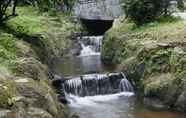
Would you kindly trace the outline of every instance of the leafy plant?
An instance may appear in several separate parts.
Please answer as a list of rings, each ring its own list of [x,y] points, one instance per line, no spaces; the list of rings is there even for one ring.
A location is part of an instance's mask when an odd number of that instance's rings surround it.
[[[170,0],[124,0],[124,10],[127,17],[128,17],[138,25],[141,25],[145,23],[150,22],[163,15],[168,15],[168,9],[170,5]]]
[[[7,12],[8,8],[11,4],[12,0],[0,0],[0,23],[1,23],[6,20],[12,16],[15,16],[16,14],[16,12],[17,0],[13,0],[12,14],[8,15]]]

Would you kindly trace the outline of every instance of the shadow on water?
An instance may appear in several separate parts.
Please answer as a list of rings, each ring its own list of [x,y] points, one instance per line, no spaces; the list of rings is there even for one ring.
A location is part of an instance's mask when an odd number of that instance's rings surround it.
[[[72,76],[86,74],[94,73],[98,73],[111,72],[115,70],[115,65],[106,65],[101,62],[100,55],[93,55],[91,56],[76,57],[74,56],[64,58],[58,61],[55,61],[58,63],[55,63],[55,70],[58,74],[59,73],[63,72],[63,76]]]

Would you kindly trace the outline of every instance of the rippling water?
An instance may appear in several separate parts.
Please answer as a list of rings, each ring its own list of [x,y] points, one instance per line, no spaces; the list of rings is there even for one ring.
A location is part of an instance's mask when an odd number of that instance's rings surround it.
[[[147,108],[145,108],[141,102],[137,100],[133,93],[128,93],[122,92],[124,93],[113,94],[107,95],[103,95],[84,97],[80,97],[74,96],[72,95],[68,96],[71,102],[71,103],[69,106],[70,109],[72,114],[76,113],[76,114],[80,116],[80,118],[186,118],[186,115],[174,112],[164,111],[154,111],[150,110]]]

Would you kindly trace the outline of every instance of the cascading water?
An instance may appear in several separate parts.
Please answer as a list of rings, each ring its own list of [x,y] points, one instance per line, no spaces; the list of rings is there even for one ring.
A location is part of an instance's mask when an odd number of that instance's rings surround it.
[[[116,113],[118,109],[114,109],[113,105],[119,105],[119,101],[124,100],[128,101],[129,99],[128,98],[134,95],[132,86],[123,73],[111,73],[107,74],[90,74],[72,78],[73,79],[67,80],[63,85],[63,89],[64,87],[66,97],[69,102],[69,106],[70,106],[72,112],[78,113],[78,115],[82,118],[102,118],[105,116],[108,118],[119,118],[116,114]],[[124,107],[128,109],[128,107],[126,103],[125,105],[120,108]],[[103,113],[109,110],[111,110],[109,113],[105,114]],[[91,111],[93,113],[88,113]],[[87,111],[85,110],[90,109]],[[92,116],[89,115],[91,114]]]
[[[124,73],[110,73],[114,71],[114,67],[110,65],[106,65],[102,64],[100,57],[100,53],[103,37],[104,36],[84,36],[77,39],[81,48],[78,56],[74,56],[63,59],[62,60],[63,63],[57,63],[57,69],[59,65],[59,70],[68,78],[63,85],[63,90],[65,90],[65,94],[71,114],[77,114],[81,118],[186,118],[181,115],[168,112],[161,112],[163,113],[149,111],[149,109],[145,109],[144,106],[139,103],[139,100],[135,100],[133,89],[132,85],[127,79]],[[99,73],[107,73],[109,74],[97,74]]]
[[[89,56],[96,55],[100,55],[100,48],[102,44],[102,42],[103,36],[85,36],[83,37],[79,37],[78,39],[82,49],[80,53],[80,56]]]
[[[124,74],[116,73],[112,73],[108,74],[95,74],[83,75],[79,77],[74,78],[66,81],[63,86],[64,86],[64,89],[67,94],[72,94],[78,96],[84,97],[85,96],[92,96],[99,95],[112,94],[122,92],[133,92],[133,88],[129,81],[122,75]]]

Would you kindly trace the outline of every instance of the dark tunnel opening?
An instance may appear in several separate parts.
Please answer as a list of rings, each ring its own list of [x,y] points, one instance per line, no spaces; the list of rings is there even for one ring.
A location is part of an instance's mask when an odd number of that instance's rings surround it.
[[[113,23],[114,20],[101,20],[87,19],[81,19],[81,21],[83,25],[87,30],[90,36],[91,35],[102,35],[108,30],[112,27]]]

